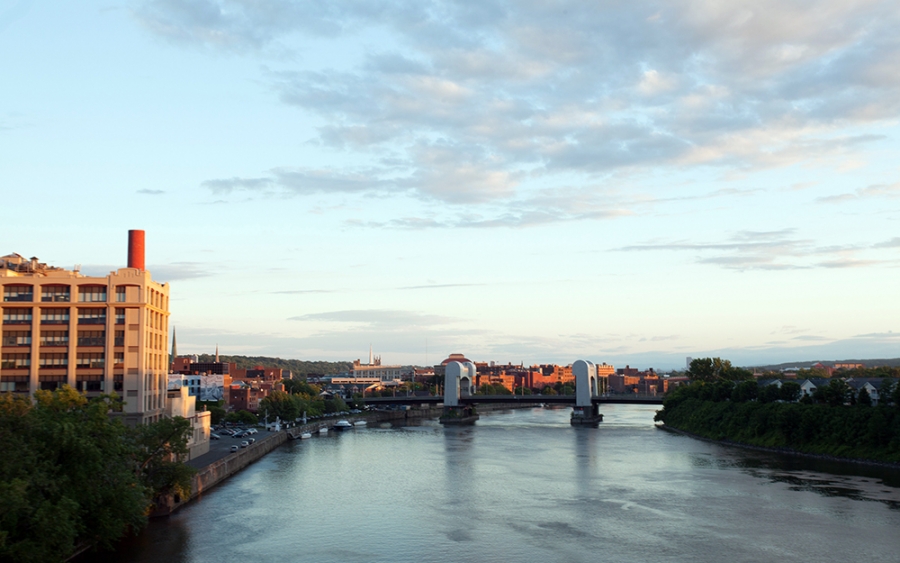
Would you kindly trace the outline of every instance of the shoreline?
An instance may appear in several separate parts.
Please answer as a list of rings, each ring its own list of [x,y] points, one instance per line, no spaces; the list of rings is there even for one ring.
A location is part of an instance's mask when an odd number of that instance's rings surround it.
[[[686,436],[695,439],[723,446],[727,446],[750,450],[801,457],[833,462],[839,462],[860,465],[872,466],[900,470],[900,463],[885,462],[858,458],[849,458],[830,455],[804,452],[787,448],[779,448],[753,445],[729,440],[718,440],[702,436],[664,424],[657,424],[656,428],[666,431]]]
[[[197,469],[197,473],[192,478],[192,488],[190,497],[177,502],[173,499],[169,505],[151,516],[155,518],[164,518],[171,515],[253,463],[290,440],[299,439],[300,434],[307,432],[315,434],[322,427],[330,427],[335,420],[314,422],[284,430],[269,435],[246,448]],[[347,420],[353,421],[364,420],[368,423],[390,422],[397,420],[439,418],[442,411],[441,406],[432,406],[428,408],[412,408],[408,410],[392,411],[381,411],[356,415],[347,415]],[[485,405],[484,412],[538,407],[541,403],[517,403]]]

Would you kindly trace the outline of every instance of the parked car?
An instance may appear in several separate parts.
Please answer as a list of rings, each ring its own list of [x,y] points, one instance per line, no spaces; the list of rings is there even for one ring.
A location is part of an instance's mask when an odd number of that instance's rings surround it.
[[[258,432],[255,428],[251,428],[246,431],[246,434],[253,435],[253,434],[257,434]]]
[[[240,445],[241,448],[245,448],[249,446],[249,445],[248,441],[242,441]]]
[[[220,439],[221,437],[221,436],[215,433],[210,433],[210,438],[216,440]]]
[[[250,443],[248,444],[252,444],[256,441],[255,440],[254,438],[249,438],[248,442]]]
[[[232,445],[230,449],[231,452],[236,452],[239,450],[239,446],[235,445]]]

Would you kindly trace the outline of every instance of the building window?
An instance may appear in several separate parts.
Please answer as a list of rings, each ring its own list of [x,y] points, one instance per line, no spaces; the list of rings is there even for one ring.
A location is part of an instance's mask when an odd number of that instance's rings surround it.
[[[116,330],[114,337],[114,346],[124,346],[124,341],[125,339],[123,330]]]
[[[30,346],[31,342],[31,331],[3,331],[2,344],[4,346]]]
[[[5,369],[25,368],[30,366],[30,353],[3,353],[0,357],[0,368]]]
[[[20,309],[12,308],[5,308],[3,311],[3,324],[31,324],[32,320],[32,310],[25,308]]]
[[[33,301],[33,286],[27,285],[8,285],[4,287],[4,302],[29,302]]]
[[[100,352],[77,352],[76,366],[79,368],[104,368],[104,353]]]
[[[76,381],[76,390],[83,392],[99,392],[104,390],[104,382],[101,380],[94,381]]]
[[[68,331],[41,331],[41,346],[68,346]]]
[[[105,324],[106,320],[106,310],[101,308],[91,309],[83,308],[78,310],[78,324]]]
[[[116,302],[126,302],[126,286],[116,286]]]
[[[118,351],[114,353],[114,365],[116,365],[120,366],[124,364],[124,352]]]
[[[107,288],[104,286],[83,286],[79,288],[79,302],[105,302],[107,299]]]
[[[26,381],[2,381],[0,384],[0,392],[29,392],[29,383]]]
[[[70,302],[70,286],[43,286],[41,296],[41,302]]]
[[[41,368],[50,367],[66,367],[68,364],[68,353],[41,353],[40,355],[39,364]]]
[[[77,345],[80,346],[105,346],[105,331],[79,331]]]
[[[115,324],[120,325],[125,325],[125,308],[115,308]]]
[[[68,309],[45,309],[41,308],[41,324],[68,324],[70,319],[70,314]]]

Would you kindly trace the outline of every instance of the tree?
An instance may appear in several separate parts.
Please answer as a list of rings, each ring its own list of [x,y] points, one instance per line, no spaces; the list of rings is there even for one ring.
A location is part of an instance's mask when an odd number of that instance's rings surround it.
[[[801,391],[801,387],[798,383],[791,381],[783,381],[780,390],[780,400],[787,402],[796,402],[800,396]]]
[[[735,402],[745,402],[755,400],[759,394],[759,385],[754,381],[747,381],[739,383],[735,386],[732,392],[731,400]]]
[[[228,412],[224,408],[217,406],[212,406],[208,409],[211,414],[211,424],[217,425],[221,423],[225,418]]]
[[[23,562],[65,560],[81,545],[109,547],[129,530],[139,529],[144,523],[147,498],[134,473],[134,465],[127,439],[129,431],[120,421],[110,418],[109,412],[121,409],[121,403],[116,396],[103,396],[90,401],[69,386],[53,391],[37,391],[33,406],[29,399],[0,395],[0,442],[10,454],[0,457],[0,560]]]
[[[277,416],[283,421],[292,422],[301,415],[300,403],[294,397],[283,391],[273,391],[259,403],[259,413],[266,413],[269,420],[274,420]]]
[[[692,361],[689,368],[686,372],[687,376],[693,381],[706,382],[711,382],[724,380],[733,381],[740,381],[753,379],[753,373],[745,369],[734,367],[729,360],[724,360],[720,358],[697,358]]]
[[[156,423],[140,425],[134,428],[132,434],[133,453],[136,464],[136,474],[146,490],[146,494],[155,504],[159,504],[163,498],[170,495],[182,498],[189,498],[191,490],[191,477],[195,471],[180,461],[189,453],[187,445],[191,432],[191,422],[181,417],[159,419]]]
[[[228,413],[225,417],[225,422],[236,424],[254,425],[258,423],[258,417],[249,411],[242,410],[240,411]]]
[[[864,386],[859,389],[857,397],[857,404],[863,406],[872,406],[872,400],[870,395]]]

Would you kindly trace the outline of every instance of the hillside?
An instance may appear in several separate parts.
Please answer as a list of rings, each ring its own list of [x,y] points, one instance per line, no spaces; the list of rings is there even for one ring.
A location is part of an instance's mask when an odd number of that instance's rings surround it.
[[[256,366],[275,367],[291,370],[295,377],[305,377],[309,375],[330,375],[348,371],[352,366],[352,362],[309,361],[259,356],[238,356],[219,355],[220,361],[225,362],[232,362],[242,369],[249,369]],[[211,354],[200,354],[198,359],[202,362],[211,362],[215,360],[215,356]]]
[[[881,366],[900,367],[900,358],[895,358],[891,359],[853,359],[831,360],[815,360],[791,362],[768,365],[749,365],[744,367],[751,369],[759,369],[767,371],[779,371],[785,368],[789,368],[794,367],[807,369],[819,362],[827,366],[836,363],[862,363],[868,368]]]

